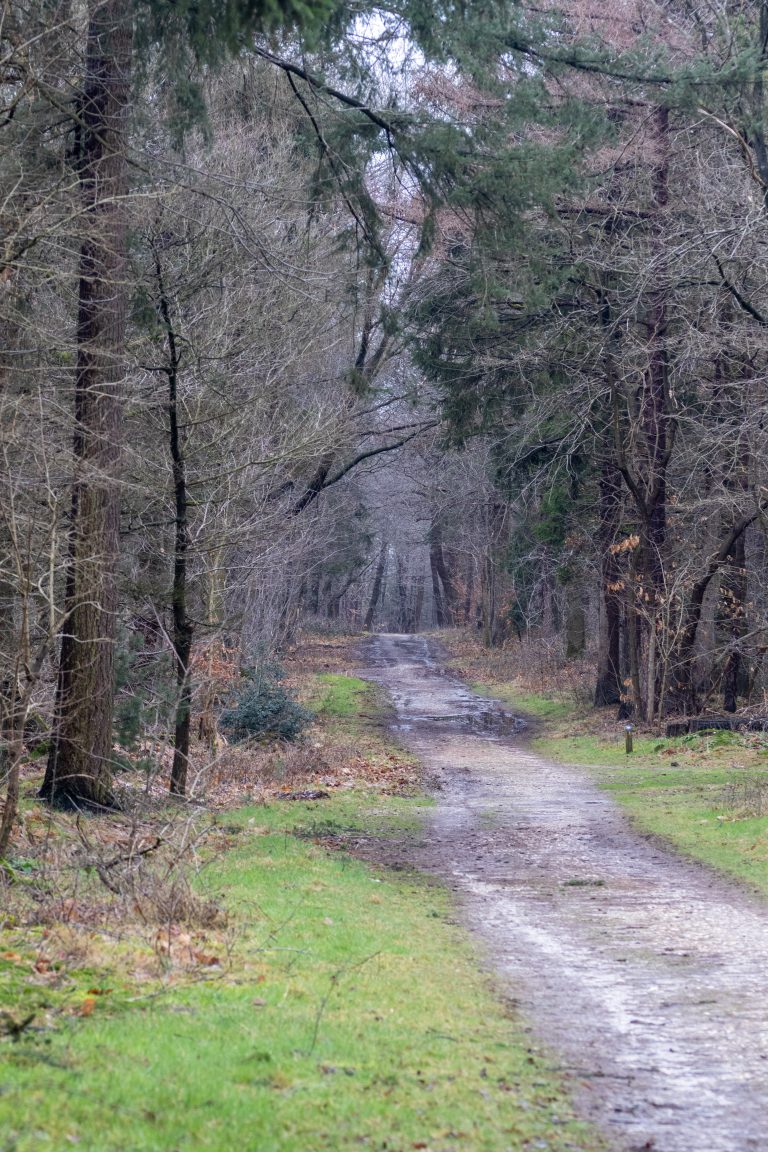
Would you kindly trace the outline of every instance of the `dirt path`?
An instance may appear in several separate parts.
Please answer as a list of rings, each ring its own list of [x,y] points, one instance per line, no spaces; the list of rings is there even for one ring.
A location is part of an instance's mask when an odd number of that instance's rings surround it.
[[[744,1152],[768,1148],[768,906],[702,867],[681,860],[633,832],[610,798],[599,791],[581,770],[548,762],[530,752],[501,706],[477,697],[444,673],[422,637],[381,635],[368,642],[366,675],[387,687],[397,704],[399,733],[439,781],[438,804],[428,836],[414,848],[413,862],[439,874],[458,888],[468,924],[482,938],[495,969],[509,980],[510,990],[537,1031],[575,1079],[578,1103],[603,1129],[616,1149],[652,1149],[656,1152]]]

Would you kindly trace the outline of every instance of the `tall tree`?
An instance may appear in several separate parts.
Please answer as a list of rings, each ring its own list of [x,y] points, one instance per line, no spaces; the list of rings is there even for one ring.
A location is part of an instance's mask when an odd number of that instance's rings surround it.
[[[53,739],[41,795],[56,802],[104,806],[112,803],[111,782],[114,644],[117,608],[116,585],[120,508],[119,479],[124,341],[127,309],[125,200],[128,192],[127,131],[130,104],[133,20],[124,0],[93,0],[90,10],[84,83],[75,113],[75,134],[82,203],[83,239],[81,247],[75,390],[75,474],[73,486],[66,596],[67,626],[62,638]]]

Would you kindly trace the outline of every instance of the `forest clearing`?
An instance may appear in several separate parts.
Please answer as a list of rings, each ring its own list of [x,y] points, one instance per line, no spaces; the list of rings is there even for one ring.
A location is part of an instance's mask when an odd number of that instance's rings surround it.
[[[768,128],[768,0],[0,0],[0,1149],[278,1150],[732,1152],[768,1147],[764,956],[768,889]]]

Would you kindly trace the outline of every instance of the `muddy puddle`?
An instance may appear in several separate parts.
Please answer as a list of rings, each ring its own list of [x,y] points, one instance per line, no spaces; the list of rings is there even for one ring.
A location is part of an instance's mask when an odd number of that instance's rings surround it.
[[[365,675],[387,687],[396,705],[398,736],[418,754],[437,783],[437,805],[424,838],[405,849],[409,862],[438,874],[456,888],[468,927],[483,941],[485,953],[541,1039],[569,1075],[581,1111],[600,1126],[615,1149],[663,1152],[768,1152],[768,905],[704,868],[685,861],[634,833],[609,797],[597,790],[583,771],[542,760],[526,747],[524,725],[500,705],[477,697],[443,671],[428,642],[422,637],[383,635],[367,641]]]

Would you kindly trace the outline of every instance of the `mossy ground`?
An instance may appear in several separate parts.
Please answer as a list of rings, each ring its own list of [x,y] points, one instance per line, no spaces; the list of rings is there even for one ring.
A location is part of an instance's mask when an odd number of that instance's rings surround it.
[[[540,720],[562,720],[567,718],[573,713],[573,704],[556,694],[550,695],[525,691],[513,685],[503,683],[493,683],[473,682],[471,687],[481,695],[494,697],[521,714]]]

